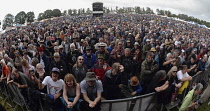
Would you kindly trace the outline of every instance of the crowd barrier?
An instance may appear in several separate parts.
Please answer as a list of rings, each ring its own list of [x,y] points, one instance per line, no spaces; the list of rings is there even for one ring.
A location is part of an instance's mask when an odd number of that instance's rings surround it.
[[[122,99],[112,100],[102,100],[101,105],[101,111],[148,111],[152,110],[154,111],[154,109],[153,109],[156,104],[156,99],[155,92],[148,94],[134,97]],[[6,84],[6,81],[2,81],[1,83],[1,87],[0,91],[3,101],[9,100],[12,104],[10,105],[15,109],[18,107],[16,106],[20,106],[21,110],[21,111],[28,110],[28,106],[24,98],[20,92],[19,88],[13,84]],[[210,75],[210,67],[208,67],[206,71],[201,72],[201,71],[196,74],[193,76],[187,89],[188,90],[185,90],[183,98],[184,98],[188,91],[192,89],[195,84],[202,82],[207,83],[209,75]],[[40,110],[43,111],[43,110],[42,106]],[[41,105],[41,102],[40,103]]]
[[[156,105],[156,101],[155,92],[148,94],[134,97],[122,99],[112,100],[103,100],[101,105],[101,109],[103,109],[100,111],[147,111],[152,110],[155,105]]]
[[[4,79],[1,83],[1,87],[0,91],[3,101],[10,101],[8,102],[7,103],[7,104],[15,109],[17,109],[18,105],[20,108],[20,110],[25,111],[23,110],[28,110],[28,106],[27,105],[24,97],[21,93],[20,89],[15,85],[10,83],[8,85]]]

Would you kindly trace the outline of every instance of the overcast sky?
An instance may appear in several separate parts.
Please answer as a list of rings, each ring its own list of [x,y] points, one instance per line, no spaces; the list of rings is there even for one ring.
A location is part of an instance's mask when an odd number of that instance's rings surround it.
[[[87,8],[91,8],[93,2],[103,2],[105,7],[113,7],[113,8],[117,6],[120,7],[132,7],[137,6],[144,7],[148,7],[152,8],[155,12],[157,8],[165,10],[169,10],[173,13],[177,14],[181,13],[186,14],[190,16],[193,16],[200,19],[205,20],[210,22],[210,11],[209,13],[210,7],[210,0],[1,0],[0,5],[0,20],[3,21],[5,15],[9,13],[13,14],[15,16],[18,12],[23,11],[27,12],[32,11],[34,12],[36,17],[37,17],[39,13],[43,12],[48,9],[54,9],[58,8],[59,9],[63,12],[63,10],[72,9]]]

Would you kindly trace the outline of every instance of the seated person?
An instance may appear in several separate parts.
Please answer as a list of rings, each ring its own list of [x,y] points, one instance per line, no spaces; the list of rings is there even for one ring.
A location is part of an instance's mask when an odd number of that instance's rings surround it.
[[[98,111],[102,108],[100,108],[101,100],[101,94],[103,91],[102,82],[100,80],[96,80],[95,73],[93,72],[87,72],[85,79],[80,83],[81,91],[81,92],[83,95],[83,97],[84,101],[82,101],[80,107],[81,111]]]
[[[66,110],[69,111],[78,110],[80,102],[82,101],[80,99],[79,101],[80,95],[80,87],[78,83],[77,84],[76,80],[72,74],[68,74],[66,75],[65,75],[64,79],[65,85],[64,83],[63,93],[63,97],[61,98],[62,102],[65,106]]]

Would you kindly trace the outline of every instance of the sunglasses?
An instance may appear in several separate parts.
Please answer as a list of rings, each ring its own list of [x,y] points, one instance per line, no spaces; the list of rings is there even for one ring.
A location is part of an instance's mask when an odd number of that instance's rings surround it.
[[[78,59],[81,60],[85,60],[83,59]]]
[[[174,71],[172,72],[176,72],[178,71]]]

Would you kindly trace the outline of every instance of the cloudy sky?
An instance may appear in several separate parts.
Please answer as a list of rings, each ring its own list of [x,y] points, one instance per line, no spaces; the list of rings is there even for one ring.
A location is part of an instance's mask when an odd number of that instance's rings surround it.
[[[149,7],[153,9],[155,11],[158,7],[158,9],[169,10],[173,13],[177,14],[181,13],[196,17],[197,18],[208,21],[210,22],[210,16],[209,9],[210,11],[209,3],[210,5],[210,0],[1,0],[0,4],[0,20],[3,21],[5,15],[9,13],[13,14],[15,16],[18,12],[23,11],[27,12],[26,13],[30,11],[34,11],[36,18],[40,12],[43,12],[48,9],[53,9],[57,8],[61,10],[63,13],[63,10],[72,9],[87,8],[91,8],[93,2],[103,2],[105,7],[113,7],[113,8],[117,6],[120,7],[127,7],[131,6],[132,7],[136,6],[145,7]]]

